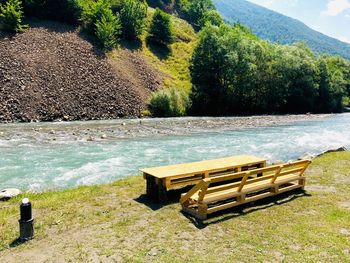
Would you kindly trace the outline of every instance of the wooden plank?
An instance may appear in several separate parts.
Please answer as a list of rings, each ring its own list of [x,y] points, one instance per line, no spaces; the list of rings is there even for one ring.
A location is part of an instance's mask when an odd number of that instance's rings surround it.
[[[204,161],[190,163],[180,164],[165,166],[149,168],[142,169],[141,172],[149,174],[158,178],[170,177],[173,176],[206,172],[218,171],[228,169],[234,168],[240,166],[247,166],[266,162],[266,159],[253,156],[245,155],[237,156]]]
[[[204,180],[210,183],[217,183],[232,180],[240,178],[242,178],[248,173],[246,170],[245,172],[241,172],[225,175],[212,178],[207,178]]]
[[[205,195],[207,191],[209,184],[210,183],[204,183],[204,184],[201,188],[199,192],[198,201],[199,203],[202,202]]]
[[[279,193],[282,193],[294,190],[299,188],[303,188],[302,187],[301,185],[293,185],[291,186],[286,187],[282,188],[279,188]]]
[[[279,167],[277,171],[276,171],[271,181],[271,183],[274,183],[279,175],[280,175],[281,171],[283,167],[282,165],[280,166]]]
[[[218,186],[210,187],[208,188],[207,193],[208,194],[216,193],[218,192],[227,190],[239,187],[239,185],[242,183],[240,182],[233,182],[235,183],[230,183]]]
[[[253,197],[246,197],[245,202],[248,203],[246,202],[251,202],[259,200],[267,197],[275,195],[275,194],[271,192],[268,192],[264,193],[252,196]]]
[[[181,196],[180,201],[180,203],[184,203],[185,202],[192,196],[202,188],[206,183],[203,181],[200,182],[196,185],[188,192],[185,195]]]
[[[245,185],[248,185],[254,183],[263,181],[267,181],[275,176],[272,174],[270,175],[263,175],[263,176],[252,179],[247,180],[247,181]]]
[[[223,204],[213,207],[207,209],[207,214],[210,214],[221,210],[228,209],[242,204],[245,202],[232,201],[234,202],[228,202],[230,203]]]
[[[215,202],[220,201],[231,198],[234,198],[238,196],[242,195],[242,192],[238,192],[233,190],[234,191],[228,191],[224,193],[218,194],[213,194],[204,196],[203,202],[208,204],[211,203]]]

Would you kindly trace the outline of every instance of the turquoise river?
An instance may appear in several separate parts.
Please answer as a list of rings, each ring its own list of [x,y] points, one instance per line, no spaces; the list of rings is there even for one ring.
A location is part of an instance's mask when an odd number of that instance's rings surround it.
[[[265,157],[270,161],[282,160],[286,161],[294,159],[306,154],[317,154],[325,150],[344,146],[350,148],[350,114],[331,115],[323,119],[309,121],[295,122],[291,124],[236,130],[227,130],[211,132],[206,131],[193,134],[179,135],[164,135],[136,136],[131,138],[98,140],[77,140],[69,136],[48,141],[45,136],[35,132],[35,127],[49,128],[67,124],[61,123],[29,124],[0,124],[0,189],[14,187],[22,190],[39,191],[53,189],[61,189],[85,185],[108,183],[123,177],[139,174],[139,168],[208,159],[241,154],[250,154]],[[91,123],[77,122],[80,128],[83,129]]]

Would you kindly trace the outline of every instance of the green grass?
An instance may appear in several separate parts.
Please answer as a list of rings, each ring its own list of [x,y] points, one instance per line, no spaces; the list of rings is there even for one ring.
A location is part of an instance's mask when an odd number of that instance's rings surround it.
[[[0,262],[30,261],[30,255],[35,255],[35,259],[41,261],[56,261],[87,262],[97,260],[113,260],[125,262],[232,262],[350,262],[350,152],[328,154],[316,159],[306,173],[307,179],[306,195],[297,192],[277,198],[272,198],[214,215],[202,223],[182,214],[179,203],[175,202],[161,207],[150,206],[141,195],[145,192],[145,181],[140,177],[130,177],[108,185],[84,187],[58,192],[51,192],[36,194],[25,194],[15,199],[0,203]],[[34,240],[16,247],[10,247],[11,242],[18,237],[18,204],[23,196],[28,196],[34,204],[35,228],[36,236]]]
[[[141,43],[140,48],[133,52],[138,52],[140,56],[142,56],[148,64],[158,71],[163,75],[163,88],[175,87],[184,90],[189,93],[191,89],[191,83],[189,67],[191,57],[197,41],[197,35],[192,26],[182,19],[172,16],[172,22],[175,39],[174,43],[170,45],[168,49],[166,48],[157,46],[147,41],[147,29],[141,37]],[[149,25],[154,11],[153,9],[149,9],[148,16],[148,20],[147,24]],[[132,46],[132,42],[128,44]]]
[[[173,86],[186,91],[189,92],[191,88],[191,82],[190,78],[189,65],[196,42],[197,36],[192,26],[185,21],[174,16],[172,16],[173,29],[176,41],[170,45],[170,50],[165,50],[162,48],[148,45],[146,39],[146,35],[144,35],[142,40],[143,44],[143,48],[142,51],[145,58],[157,69],[166,75],[164,83],[165,88]],[[149,11],[149,23],[154,10]]]

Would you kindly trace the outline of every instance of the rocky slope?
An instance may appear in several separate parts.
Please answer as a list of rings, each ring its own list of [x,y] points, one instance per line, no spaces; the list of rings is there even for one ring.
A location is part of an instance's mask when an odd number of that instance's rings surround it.
[[[0,121],[36,121],[102,119],[125,117],[137,117],[145,107],[145,101],[152,90],[158,89],[161,84],[161,78],[142,58],[134,59],[132,51],[120,53],[122,58],[111,63],[111,59],[107,58],[72,27],[52,22],[41,22],[39,24],[35,22],[31,23],[31,28],[24,33],[14,36],[10,36],[0,33]],[[129,76],[127,68],[136,73]]]

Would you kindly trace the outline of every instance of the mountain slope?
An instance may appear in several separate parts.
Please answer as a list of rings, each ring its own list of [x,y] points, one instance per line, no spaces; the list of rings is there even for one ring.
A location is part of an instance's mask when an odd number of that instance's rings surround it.
[[[239,22],[248,26],[252,29],[252,31],[260,37],[274,42],[278,42],[284,44],[292,44],[296,42],[304,41],[309,45],[311,49],[318,53],[328,53],[334,55],[339,55],[350,60],[350,44],[345,43],[330,37],[311,29],[301,22],[291,18],[257,5],[244,0],[213,0],[214,3],[218,11],[223,15],[225,19],[231,22]]]

